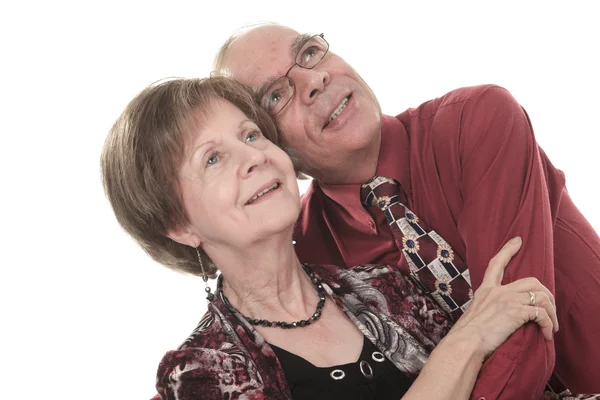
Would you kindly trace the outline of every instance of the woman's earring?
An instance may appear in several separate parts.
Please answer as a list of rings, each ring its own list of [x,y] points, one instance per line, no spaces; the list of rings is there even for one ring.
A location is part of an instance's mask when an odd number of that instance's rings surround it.
[[[202,260],[202,258],[198,246],[196,249],[198,259],[202,273],[202,278],[205,284],[205,291],[207,294],[207,300],[211,302],[214,298],[214,296],[211,292],[211,290],[208,284],[208,279],[209,279],[205,272],[204,267]]]

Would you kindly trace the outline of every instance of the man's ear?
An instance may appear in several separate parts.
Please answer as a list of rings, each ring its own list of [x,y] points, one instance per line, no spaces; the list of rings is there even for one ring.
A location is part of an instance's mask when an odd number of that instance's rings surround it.
[[[175,227],[170,229],[166,232],[166,236],[175,241],[182,244],[192,247],[197,248],[202,242],[201,238],[196,234],[187,226],[178,225]]]

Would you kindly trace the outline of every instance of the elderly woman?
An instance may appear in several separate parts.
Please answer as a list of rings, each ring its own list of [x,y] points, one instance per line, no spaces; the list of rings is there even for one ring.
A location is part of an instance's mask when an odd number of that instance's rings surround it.
[[[519,237],[506,244],[491,261],[483,283],[475,294],[469,309],[456,323],[410,280],[393,268],[383,265],[363,265],[346,271],[333,266],[301,265],[292,244],[292,229],[301,208],[296,176],[290,158],[269,140],[278,133],[268,115],[258,107],[244,87],[227,78],[215,77],[206,79],[172,79],[145,89],[129,104],[112,129],[106,141],[101,160],[104,188],[120,224],[154,260],[176,270],[200,276],[206,281],[219,273],[216,294],[208,293],[208,310],[194,331],[177,350],[168,352],[158,368],[157,389],[161,399],[468,399],[483,361],[520,326],[531,321],[537,323],[548,341],[558,327],[551,293],[533,278],[501,286],[504,267],[521,246]]]

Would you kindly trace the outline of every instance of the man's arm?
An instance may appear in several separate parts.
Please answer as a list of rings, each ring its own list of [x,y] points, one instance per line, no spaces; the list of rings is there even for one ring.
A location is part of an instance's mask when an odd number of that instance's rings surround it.
[[[502,88],[490,86],[463,105],[458,148],[461,166],[461,193],[464,203],[457,222],[458,229],[466,249],[466,262],[469,267],[474,290],[481,284],[487,263],[504,242],[515,236],[523,237],[523,247],[506,271],[503,283],[526,277],[535,277],[554,293],[553,228],[553,219],[547,183],[539,152],[528,117],[509,92]],[[536,324],[527,324],[511,336],[484,364],[472,394],[472,399],[538,399],[554,367],[555,357],[553,342],[547,342]]]

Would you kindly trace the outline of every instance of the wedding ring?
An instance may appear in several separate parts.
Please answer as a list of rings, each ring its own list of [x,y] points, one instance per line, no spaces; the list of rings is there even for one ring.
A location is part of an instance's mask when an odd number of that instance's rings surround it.
[[[530,303],[528,303],[532,306],[535,306],[536,302],[536,297],[534,292],[529,291],[530,299]]]

